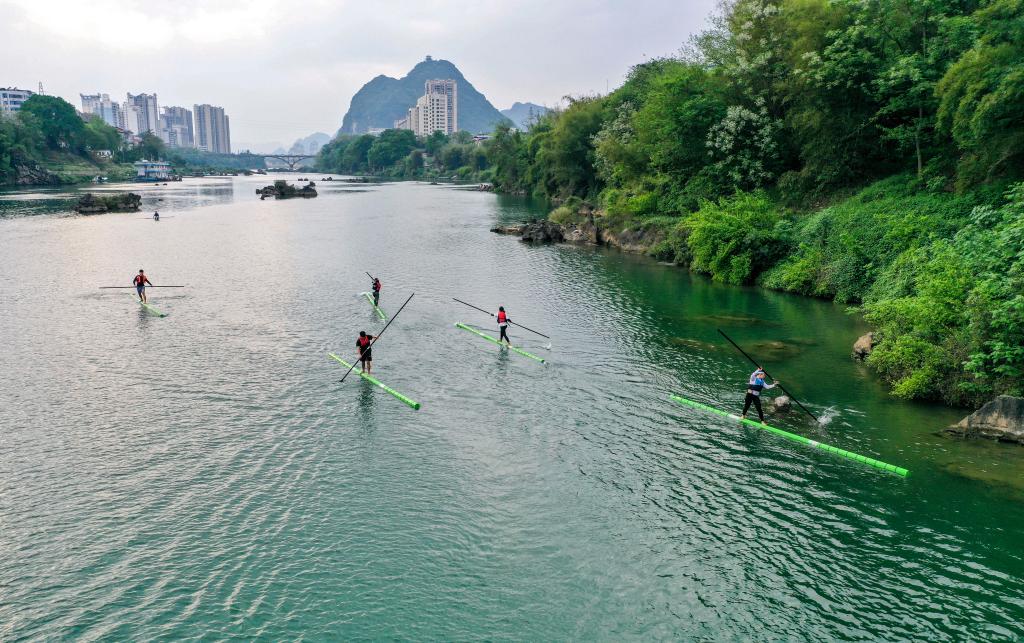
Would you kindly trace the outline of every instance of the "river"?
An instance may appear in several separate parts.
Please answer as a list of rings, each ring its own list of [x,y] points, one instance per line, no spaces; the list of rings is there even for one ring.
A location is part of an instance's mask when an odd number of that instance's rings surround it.
[[[488,228],[543,213],[527,201],[441,185],[318,182],[318,199],[261,202],[254,193],[269,177],[197,178],[164,186],[128,186],[143,195],[143,213],[76,216],[68,210],[78,189],[0,192],[0,640],[45,639],[603,639],[1018,639],[1024,636],[1024,450],[1001,444],[955,442],[935,434],[964,412],[892,400],[868,369],[848,357],[864,323],[839,305],[751,288],[724,287],[639,256],[572,246],[529,247]],[[729,333],[826,422],[817,426],[796,412],[771,419],[776,426],[910,469],[905,479],[671,402],[672,392],[735,412],[751,366],[716,331]],[[369,288],[365,270],[382,276],[382,308],[390,315],[413,292],[415,296],[374,349],[376,376],[423,405],[417,412],[355,375],[340,383],[344,370],[326,352],[352,355],[357,332],[383,327],[360,292]],[[512,339],[548,361],[535,363],[452,326],[458,320],[493,331],[491,318],[453,301],[453,296],[492,310],[504,304],[513,320],[552,336],[550,341],[513,327]],[[149,291],[164,319],[148,314],[123,291],[97,287],[128,284],[139,267],[157,284],[187,286]]]

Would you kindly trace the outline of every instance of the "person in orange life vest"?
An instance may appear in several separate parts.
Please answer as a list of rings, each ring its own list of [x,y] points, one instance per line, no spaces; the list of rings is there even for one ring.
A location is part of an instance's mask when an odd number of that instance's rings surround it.
[[[499,310],[497,314],[497,321],[500,331],[499,343],[503,339],[510,347],[512,345],[507,334],[507,326],[510,321],[503,306],[499,306]]]
[[[135,276],[133,280],[133,284],[136,288],[140,301],[146,303],[147,301],[145,290],[146,284],[153,286],[144,273],[143,269],[140,269],[138,275]]]
[[[359,358],[363,371],[368,374],[371,372],[372,364],[372,350],[371,345],[375,337],[366,333],[365,331],[361,331],[356,341],[356,345],[359,352]]]

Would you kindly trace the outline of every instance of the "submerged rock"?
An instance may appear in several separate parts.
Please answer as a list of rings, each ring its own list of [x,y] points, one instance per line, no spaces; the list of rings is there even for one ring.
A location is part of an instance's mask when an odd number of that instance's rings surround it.
[[[853,346],[852,352],[852,356],[856,359],[862,360],[867,358],[877,344],[875,333],[869,332],[859,337]]]
[[[522,234],[524,227],[523,225],[511,225],[507,226],[498,226],[490,229],[491,232],[506,235],[514,235],[518,236]]]
[[[786,395],[780,395],[773,398],[773,407],[776,412],[787,412],[792,408],[791,399]]]
[[[999,396],[962,420],[956,425],[948,428],[946,432],[966,438],[983,438],[1015,443],[1024,444],[1024,398],[1008,396]]]

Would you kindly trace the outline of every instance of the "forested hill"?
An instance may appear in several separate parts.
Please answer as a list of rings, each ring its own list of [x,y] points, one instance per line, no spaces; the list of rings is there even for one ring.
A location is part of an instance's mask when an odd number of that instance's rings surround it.
[[[371,128],[391,128],[396,120],[403,118],[419,97],[423,95],[425,81],[432,79],[455,79],[458,84],[459,129],[475,133],[490,132],[506,119],[462,74],[455,65],[448,61],[428,59],[419,63],[403,78],[397,79],[381,75],[364,85],[353,97],[338,134],[352,134],[365,133]]]

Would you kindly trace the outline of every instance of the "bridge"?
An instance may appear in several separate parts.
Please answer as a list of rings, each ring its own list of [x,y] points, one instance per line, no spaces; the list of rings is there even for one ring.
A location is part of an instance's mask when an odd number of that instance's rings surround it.
[[[275,159],[280,160],[288,165],[289,170],[295,170],[296,165],[301,161],[316,157],[313,155],[291,154],[271,155],[265,154],[263,158],[270,159]]]

